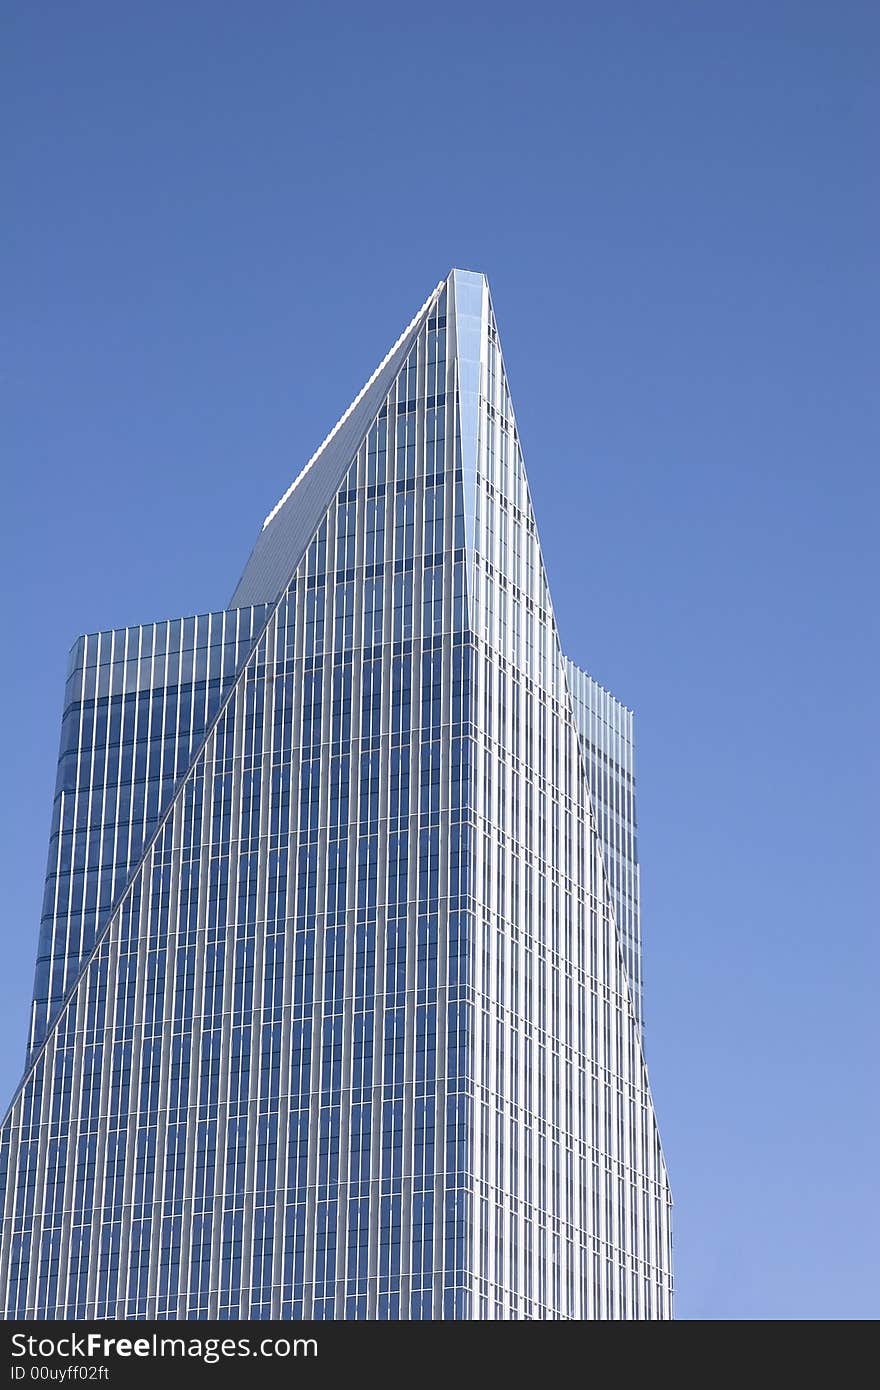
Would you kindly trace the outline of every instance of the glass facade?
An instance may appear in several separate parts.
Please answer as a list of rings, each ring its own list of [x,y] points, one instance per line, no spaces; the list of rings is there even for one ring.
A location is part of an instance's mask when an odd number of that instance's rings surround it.
[[[582,750],[608,883],[612,893],[616,923],[629,978],[633,1007],[638,1019],[642,1019],[642,987],[638,857],[635,799],[633,712],[569,660],[566,664],[575,720],[581,737]]]
[[[0,1130],[0,1188],[4,1201],[0,1280],[5,1317],[435,1318],[671,1318],[670,1196],[643,1056],[631,715],[561,654],[486,279],[458,270],[439,286],[269,518],[226,612],[84,638],[75,646],[68,683],[27,1070]]]
[[[39,1046],[131,873],[168,802],[176,782],[187,769],[267,612],[264,605],[83,636],[71,649],[64,703],[59,757],[32,1009],[30,1050]]]

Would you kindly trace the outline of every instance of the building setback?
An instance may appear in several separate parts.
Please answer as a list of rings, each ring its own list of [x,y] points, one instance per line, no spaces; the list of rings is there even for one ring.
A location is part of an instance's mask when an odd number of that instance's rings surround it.
[[[70,657],[26,1072],[0,1130],[0,1191],[4,1199],[0,1283],[3,1316],[46,1318],[656,1319],[672,1317],[670,1195],[643,1055],[638,881],[631,713],[562,655],[487,283],[481,274],[454,271],[432,294],[361,393],[268,518],[226,610],[79,638]]]

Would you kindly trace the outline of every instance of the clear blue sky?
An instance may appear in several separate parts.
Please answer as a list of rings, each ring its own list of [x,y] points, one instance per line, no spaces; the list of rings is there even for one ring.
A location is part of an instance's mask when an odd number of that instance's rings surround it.
[[[5,152],[0,379],[3,394],[4,794],[0,802],[5,964],[0,979],[0,1091],[11,1095],[23,1054],[67,648],[79,632],[223,606],[263,518],[428,292],[453,264],[486,271],[491,280],[558,617],[571,654],[638,712],[648,1054],[676,1199],[678,1315],[694,1319],[876,1317],[880,1311],[877,1262],[877,893],[867,854],[876,848],[878,324],[880,10],[873,2],[484,4],[315,6],[287,3],[6,3],[2,25]]]

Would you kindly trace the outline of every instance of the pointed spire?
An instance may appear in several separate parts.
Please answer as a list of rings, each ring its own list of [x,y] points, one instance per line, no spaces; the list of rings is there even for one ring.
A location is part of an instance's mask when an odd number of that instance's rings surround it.
[[[470,568],[475,546],[476,480],[479,442],[480,389],[489,317],[489,294],[487,278],[481,273],[454,269],[449,276],[450,300],[454,325],[454,348],[457,364],[459,392],[459,419],[465,529],[465,546]]]
[[[466,481],[475,477],[477,460],[480,377],[488,318],[488,285],[485,276],[480,273],[458,270],[453,270],[449,278],[452,291],[459,383],[462,462]]]

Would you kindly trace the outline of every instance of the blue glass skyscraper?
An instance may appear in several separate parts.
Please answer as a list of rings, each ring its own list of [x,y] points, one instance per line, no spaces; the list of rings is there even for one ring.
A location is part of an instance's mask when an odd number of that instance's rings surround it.
[[[5,1317],[492,1319],[671,1318],[670,1194],[642,1052],[639,910],[631,713],[562,655],[488,288],[484,276],[455,270],[433,293],[267,520],[226,610],[80,638],[70,658],[26,1071],[0,1131],[0,1190],[4,1199],[0,1286]]]

